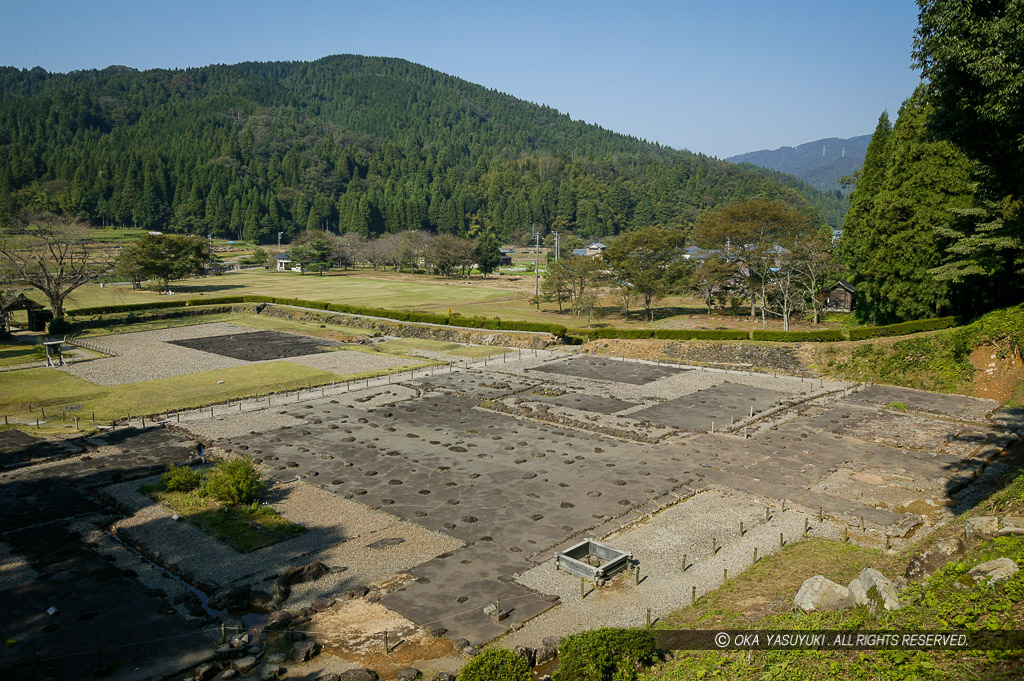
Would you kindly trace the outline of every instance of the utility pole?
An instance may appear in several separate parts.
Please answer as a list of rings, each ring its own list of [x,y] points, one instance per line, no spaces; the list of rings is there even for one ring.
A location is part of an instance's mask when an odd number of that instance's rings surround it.
[[[553,232],[554,240],[554,249],[555,261],[558,261],[560,254],[560,250],[559,235],[557,231]]]
[[[535,239],[535,299],[537,308],[539,312],[539,250],[541,234],[539,231],[535,231],[533,235]]]

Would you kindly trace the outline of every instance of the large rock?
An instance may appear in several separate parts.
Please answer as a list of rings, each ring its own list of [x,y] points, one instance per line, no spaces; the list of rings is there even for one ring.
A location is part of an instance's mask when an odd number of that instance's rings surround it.
[[[808,612],[822,610],[840,610],[853,606],[853,601],[849,589],[838,584],[821,575],[817,575],[808,579],[803,583],[794,600],[794,608]]]
[[[251,594],[252,590],[250,586],[238,586],[230,589],[226,589],[216,592],[209,600],[209,606],[216,610],[226,610],[232,612],[243,612],[249,608]]]
[[[920,580],[932,574],[957,557],[962,555],[965,549],[963,540],[958,536],[952,536],[939,541],[933,549],[917,555],[910,561],[904,575],[909,580]]]
[[[397,675],[397,681],[414,681],[420,677],[420,670],[410,667],[409,668],[405,668],[399,671]]]
[[[279,676],[281,672],[281,668],[277,665],[273,664],[265,664],[260,668],[259,675],[260,681],[271,681]]]
[[[293,618],[292,614],[286,610],[281,610],[271,613],[268,617],[264,629],[266,631],[272,631],[284,629],[292,622]]]
[[[1000,526],[997,536],[1001,536],[1024,535],[1024,517],[1012,516],[1006,516],[1001,519]]]
[[[318,654],[321,648],[319,644],[311,640],[307,639],[305,640],[297,641],[291,646],[290,656],[293,661],[297,663],[307,662]]]
[[[999,530],[999,519],[995,516],[978,516],[967,520],[966,525],[966,535],[967,543],[971,544],[993,538]]]
[[[535,652],[535,666],[541,666],[553,660],[557,655],[557,647],[549,645],[544,645],[537,648]]]
[[[433,681],[456,681],[456,676],[448,672],[439,672],[434,676]]]
[[[340,674],[339,677],[340,681],[378,681],[378,675],[373,670],[367,669],[350,669]]]
[[[512,647],[512,651],[524,659],[530,667],[534,667],[535,665],[536,654],[533,648],[527,646],[517,645]]]
[[[894,583],[879,572],[872,568],[864,568],[860,574],[858,580],[865,593],[866,604],[873,615],[881,609],[888,610],[895,610],[901,607],[898,596],[898,592]]]
[[[255,656],[246,656],[233,661],[233,668],[240,676],[246,676],[255,670],[257,663]]]
[[[977,565],[969,570],[968,574],[977,583],[984,581],[991,583],[996,583],[1008,579],[1017,572],[1019,568],[1013,560],[1006,557],[1002,557],[997,559],[985,562]]]
[[[291,586],[295,584],[304,583],[314,581],[326,575],[331,570],[323,563],[318,561],[307,565],[296,568],[289,569],[278,578],[277,583],[283,586]]]

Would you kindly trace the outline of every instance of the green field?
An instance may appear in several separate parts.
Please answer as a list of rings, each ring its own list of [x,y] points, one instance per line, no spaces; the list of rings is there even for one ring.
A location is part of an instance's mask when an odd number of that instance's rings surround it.
[[[42,430],[57,431],[73,426],[73,417],[77,415],[87,423],[94,413],[97,422],[106,422],[131,416],[153,415],[225,402],[257,394],[261,395],[403,371],[434,363],[426,360],[410,359],[406,365],[387,371],[340,375],[283,360],[112,386],[97,385],[59,370],[40,368],[3,373],[4,390],[0,394],[0,410],[10,421],[28,424],[35,433],[35,419],[48,420]],[[65,409],[72,421],[62,422],[59,415]]]
[[[442,353],[455,356],[471,358],[479,358],[505,354],[509,348],[489,346],[469,346],[456,343],[414,338],[399,338],[380,343],[376,347],[382,351],[393,353],[401,353],[408,350],[423,350]]]

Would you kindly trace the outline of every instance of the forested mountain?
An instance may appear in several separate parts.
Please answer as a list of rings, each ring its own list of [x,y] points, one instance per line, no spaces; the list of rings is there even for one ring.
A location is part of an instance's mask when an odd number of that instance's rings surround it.
[[[845,139],[837,138],[821,139],[794,147],[782,147],[778,149],[751,152],[727,158],[726,161],[736,163],[749,163],[756,166],[774,169],[794,176],[823,191],[832,191],[840,189],[839,182],[840,178],[851,175],[863,166],[865,154],[871,135],[864,135]]]
[[[41,69],[0,68],[0,211],[19,209],[58,211],[99,224],[119,224],[269,242],[310,227],[372,235],[418,228],[466,236],[488,229],[504,240],[518,238],[536,225],[595,238],[650,225],[688,228],[704,208],[754,195],[812,204],[834,225],[841,220],[845,201],[794,180],[620,135],[563,114],[403,60],[342,55],[311,62],[246,63],[177,70],[138,71],[123,66],[53,75]]]

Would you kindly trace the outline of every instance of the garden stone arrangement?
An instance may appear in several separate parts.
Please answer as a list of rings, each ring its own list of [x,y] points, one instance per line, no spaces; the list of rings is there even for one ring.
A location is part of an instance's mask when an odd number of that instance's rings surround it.
[[[74,668],[74,660],[46,660],[47,643],[60,635],[76,651],[107,650],[105,664],[132,665],[140,652],[117,641],[143,640],[152,625],[177,639],[149,657],[188,664],[251,653],[255,665],[265,663],[258,633],[231,651],[217,651],[220,620],[240,628],[235,616],[272,610],[266,629],[290,625],[310,631],[339,671],[363,666],[380,644],[375,638],[337,640],[330,632],[401,630],[424,673],[457,668],[457,653],[500,637],[502,645],[540,646],[545,639],[600,625],[637,625],[689,603],[784,544],[812,536],[896,549],[964,507],[1002,466],[1001,457],[1017,435],[998,426],[997,402],[887,387],[578,355],[564,351],[502,357],[428,375],[379,380],[263,409],[148,430],[123,430],[64,445],[43,444],[16,433],[0,437],[0,501],[7,510],[0,525],[1,596],[12,606],[7,636],[23,636],[25,643],[4,649],[0,663],[30,662],[54,677]],[[143,493],[172,462],[207,471],[211,457],[251,459],[267,481],[259,500],[305,531],[242,554]],[[263,361],[300,351],[306,357],[366,354],[334,351],[319,339],[214,324],[156,332],[134,345],[112,336],[106,342],[120,353],[101,362],[176,349],[231,362]],[[555,567],[557,553],[590,538],[633,557],[636,562],[601,587]],[[98,594],[139,593],[139,598],[116,608],[73,596],[87,586]],[[107,617],[140,621],[136,631],[92,626]],[[86,586],[56,588],[78,578]],[[303,660],[321,649],[308,645]]]

